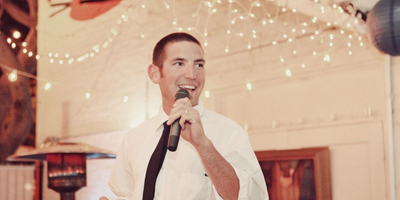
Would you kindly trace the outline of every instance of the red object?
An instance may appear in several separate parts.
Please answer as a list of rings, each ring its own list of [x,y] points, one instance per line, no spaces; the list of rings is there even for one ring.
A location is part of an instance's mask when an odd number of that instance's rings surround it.
[[[86,186],[86,154],[82,153],[50,153],[46,155],[48,166],[48,187],[59,193],[60,193],[61,200],[75,200],[75,192],[82,187]]]
[[[100,2],[91,2],[81,3],[80,0],[73,0],[70,6],[71,6],[71,14],[70,12],[71,18],[72,18],[76,20],[87,20],[92,19],[106,12],[121,2],[121,0],[112,0]]]

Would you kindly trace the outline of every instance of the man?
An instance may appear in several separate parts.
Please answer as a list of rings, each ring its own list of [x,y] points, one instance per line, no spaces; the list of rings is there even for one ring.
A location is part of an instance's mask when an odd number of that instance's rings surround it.
[[[205,110],[199,98],[202,92],[205,82],[205,62],[203,49],[197,39],[186,33],[173,33],[158,41],[153,53],[153,62],[148,68],[148,74],[152,82],[159,85],[162,96],[162,107],[158,115],[148,120],[126,134],[121,145],[109,183],[111,190],[121,199],[156,199],[165,200],[180,199],[184,200],[197,199],[201,200],[216,199],[243,199],[268,200],[267,190],[262,172],[248,140],[248,136],[241,127],[231,120],[216,113]],[[163,123],[170,125],[178,118],[181,126],[181,139],[175,152],[169,151],[165,153],[165,158],[161,158],[160,171],[155,173],[151,170],[158,167],[152,165],[152,155],[155,150],[164,129]],[[183,98],[175,101],[175,95],[180,88],[186,89],[189,93],[189,98]],[[147,189],[151,187],[147,177],[156,174],[155,190]]]

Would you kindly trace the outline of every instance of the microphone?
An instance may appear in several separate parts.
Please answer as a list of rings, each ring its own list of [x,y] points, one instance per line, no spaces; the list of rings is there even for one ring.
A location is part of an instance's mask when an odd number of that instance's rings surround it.
[[[170,133],[168,141],[168,147],[167,145],[168,150],[172,151],[172,152],[176,151],[178,144],[180,136],[181,128],[180,123],[179,125],[180,118],[179,118],[175,120],[171,126]],[[179,89],[175,96],[175,101],[179,99],[188,97],[189,99],[189,93],[187,90],[180,88],[182,89]]]

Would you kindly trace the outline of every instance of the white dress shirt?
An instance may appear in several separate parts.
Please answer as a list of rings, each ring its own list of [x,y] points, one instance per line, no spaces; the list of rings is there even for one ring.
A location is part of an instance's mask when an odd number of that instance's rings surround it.
[[[194,107],[200,114],[205,134],[211,141],[220,154],[231,164],[235,171],[240,183],[239,199],[268,200],[267,189],[263,175],[256,157],[249,142],[247,133],[235,122],[219,114],[204,109],[200,100],[199,105]],[[169,118],[161,108],[159,114],[143,123],[130,131],[125,135],[119,150],[109,182],[110,189],[117,195],[119,199],[134,200],[138,200],[142,199],[145,177],[148,163],[153,152],[161,136],[163,129],[163,123]],[[201,200],[222,199],[218,194],[209,177],[195,148],[188,142],[181,138],[179,142],[177,150],[174,152],[167,151],[164,162],[157,179],[154,199],[159,200]]]

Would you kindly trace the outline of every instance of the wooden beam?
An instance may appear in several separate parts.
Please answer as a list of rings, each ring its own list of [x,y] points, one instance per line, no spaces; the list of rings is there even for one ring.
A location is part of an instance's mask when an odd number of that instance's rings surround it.
[[[30,16],[18,7],[12,3],[11,3],[6,0],[2,0],[2,5],[10,16],[17,21],[27,27],[30,27],[30,23],[31,25],[32,23]]]
[[[0,93],[5,93],[2,97],[9,106],[0,106],[0,113],[7,113],[6,119],[0,122],[0,163],[4,163],[9,155],[13,154],[20,144],[24,141],[30,130],[33,124],[34,117],[33,114],[33,109],[29,89],[28,78],[23,76],[18,76],[18,79],[14,82],[9,82],[6,75],[10,71],[6,71],[4,75],[0,79]],[[11,68],[22,72],[23,70],[10,46],[6,41],[4,34],[0,34],[0,58],[1,56],[0,65],[5,69],[4,67]],[[11,100],[11,103],[7,102]]]

